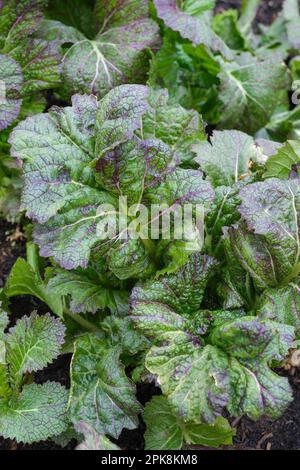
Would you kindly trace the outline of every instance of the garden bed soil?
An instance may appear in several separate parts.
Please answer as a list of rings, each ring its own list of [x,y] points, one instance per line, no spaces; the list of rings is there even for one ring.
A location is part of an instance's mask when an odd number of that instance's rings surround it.
[[[236,435],[232,449],[241,450],[300,450],[300,370],[295,375],[289,377],[294,394],[294,401],[279,420],[261,419],[257,423],[247,418],[236,419],[231,422],[236,428]],[[13,240],[9,237],[14,233],[16,227],[0,219],[0,288],[3,286],[12,266],[18,257],[25,255],[25,243],[24,239]],[[35,380],[40,383],[50,380],[55,380],[68,387],[69,383],[69,375],[70,355],[64,355],[59,358],[43,371],[36,374]],[[11,319],[11,325],[19,318],[30,313],[34,310],[41,314],[47,312],[47,307],[36,299],[29,296],[19,296],[12,300],[10,308],[12,314]],[[144,422],[140,418],[140,426],[135,430],[131,431],[124,429],[117,443],[122,449],[133,450],[141,450],[144,446],[144,440],[143,436],[145,428]],[[273,21],[281,8],[282,0],[262,1],[257,15],[256,24],[261,23],[267,24]],[[50,441],[29,445],[18,444],[13,441],[0,438],[0,450],[58,450],[62,448]],[[144,404],[155,394],[160,392],[153,384],[139,384],[137,390],[138,399]],[[238,7],[242,3],[238,0],[232,1],[218,1],[216,11],[220,12],[225,9]],[[64,449],[70,450],[75,448],[76,443],[73,439]]]

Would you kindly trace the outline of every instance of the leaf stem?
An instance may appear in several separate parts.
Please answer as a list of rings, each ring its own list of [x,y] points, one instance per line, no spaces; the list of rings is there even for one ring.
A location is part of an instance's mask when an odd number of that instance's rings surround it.
[[[87,330],[93,332],[102,332],[102,330],[95,325],[78,314],[75,314],[70,311],[71,310],[65,309],[64,312],[65,313],[76,322],[81,326]]]

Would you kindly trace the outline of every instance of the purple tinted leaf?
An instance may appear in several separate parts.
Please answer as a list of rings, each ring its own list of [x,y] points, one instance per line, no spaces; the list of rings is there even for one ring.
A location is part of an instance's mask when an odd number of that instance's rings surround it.
[[[9,126],[18,116],[21,108],[22,100],[20,97],[20,93],[23,83],[23,77],[20,65],[13,59],[6,55],[0,55],[0,130],[2,130]]]
[[[185,11],[178,6],[176,0],[154,0],[158,16],[171,29],[180,33],[182,37],[191,41],[195,45],[203,44],[215,51],[221,52],[226,57],[230,59],[232,55],[224,42],[214,33],[210,24],[210,18],[207,18],[207,8],[202,11],[198,14],[193,15],[193,11],[189,15],[189,10]],[[209,6],[212,6],[211,1]]]

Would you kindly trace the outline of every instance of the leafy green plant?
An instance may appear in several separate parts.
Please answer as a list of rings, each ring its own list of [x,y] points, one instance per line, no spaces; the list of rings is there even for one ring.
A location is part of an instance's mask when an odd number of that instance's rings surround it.
[[[5,86],[6,101],[0,101],[0,211],[11,220],[27,224],[26,259],[17,259],[0,294],[0,435],[26,444],[51,438],[62,447],[75,438],[79,450],[117,450],[123,429],[134,430],[144,420],[146,450],[175,450],[199,445],[214,447],[231,444],[236,430],[229,424],[234,416],[279,418],[294,398],[287,378],[276,371],[300,342],[300,275],[299,106],[288,101],[300,76],[299,56],[300,16],[296,0],[286,0],[278,17],[271,26],[252,25],[259,5],[258,0],[243,1],[240,10],[227,10],[214,15],[214,0],[83,0],[21,0],[0,1],[0,79]],[[57,382],[42,381],[38,374],[61,354],[71,354],[69,391]],[[14,296],[30,296],[47,305],[52,314],[25,316],[18,320],[8,314]],[[177,235],[175,209],[184,213],[188,205],[190,214],[188,230]],[[156,384],[155,394],[143,407],[139,392],[141,384]],[[164,215],[168,215],[169,237],[165,237]],[[151,214],[144,222],[143,211]]]
[[[17,324],[4,333],[9,321],[7,314],[2,310],[0,316],[1,330],[0,334],[1,356],[0,374],[1,378],[0,397],[0,434],[6,438],[15,439],[19,442],[30,443],[48,438],[59,434],[66,430],[68,424],[67,411],[68,392],[63,386],[55,382],[48,382],[41,384],[33,383],[33,373],[44,368],[57,357],[64,340],[64,333],[65,329],[62,323],[48,314],[41,317],[34,313],[17,321]]]
[[[154,21],[149,18],[149,0],[125,0],[112,1],[108,0],[98,0],[94,8],[94,15],[88,5],[81,5],[82,2],[75,2],[75,22],[74,13],[68,14],[68,9],[62,8],[56,1],[50,10],[51,19],[44,22],[40,31],[40,36],[46,39],[58,38],[64,53],[62,64],[62,76],[64,84],[65,93],[70,96],[75,93],[90,93],[101,97],[114,87],[124,83],[144,83],[148,69],[149,51],[158,47],[159,43],[158,27]]]
[[[1,2],[0,14],[0,78],[2,85],[0,111],[0,130],[4,129],[14,121],[19,115],[24,98],[41,91],[59,86],[60,82],[59,68],[61,59],[57,42],[53,41],[46,41],[36,38],[35,35],[43,19],[43,6],[47,3],[43,0],[24,0],[20,1],[9,0]]]

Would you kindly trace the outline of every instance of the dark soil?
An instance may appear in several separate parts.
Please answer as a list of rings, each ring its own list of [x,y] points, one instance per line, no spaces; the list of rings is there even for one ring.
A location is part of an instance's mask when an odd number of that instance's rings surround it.
[[[11,242],[9,240],[9,236],[11,236],[15,230],[16,227],[14,225],[0,219],[0,288],[3,287],[4,282],[10,271],[14,263],[19,256],[23,256],[25,252],[25,241]]]

